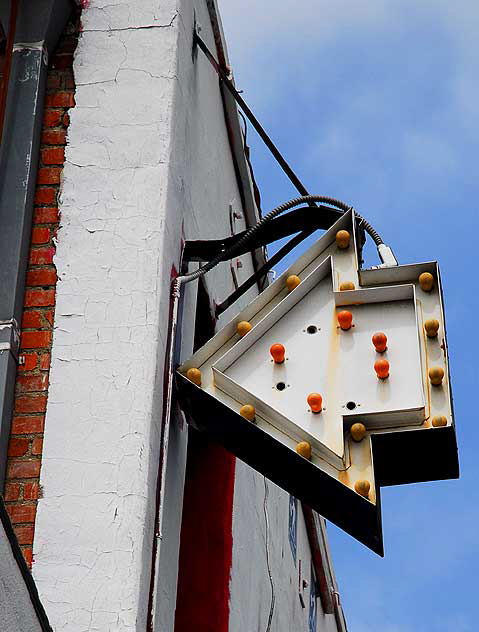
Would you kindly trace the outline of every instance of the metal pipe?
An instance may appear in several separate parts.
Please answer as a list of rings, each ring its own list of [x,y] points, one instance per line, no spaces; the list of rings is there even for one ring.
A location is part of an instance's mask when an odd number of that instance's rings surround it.
[[[0,490],[4,484],[14,393],[14,389],[19,340],[19,325],[22,317],[26,270],[29,249],[43,113],[43,106],[46,83],[48,53],[53,51],[71,13],[72,6],[69,0],[37,0],[33,3],[27,0],[13,0],[9,23],[15,21],[16,27],[9,32],[11,60],[5,107],[2,141],[0,147],[0,251],[3,257],[0,271]],[[0,15],[5,23],[8,6],[4,3],[0,7]]]
[[[266,262],[265,264],[245,281],[229,296],[221,303],[216,306],[215,311],[216,319],[258,281],[263,277],[282,259],[297,246],[314,232],[316,228],[311,228],[301,232],[290,240],[270,258]]]
[[[5,63],[0,95],[0,144],[2,139],[5,114],[6,103],[10,73],[12,58],[15,33],[18,9],[18,0],[11,0],[9,22],[6,47]]]

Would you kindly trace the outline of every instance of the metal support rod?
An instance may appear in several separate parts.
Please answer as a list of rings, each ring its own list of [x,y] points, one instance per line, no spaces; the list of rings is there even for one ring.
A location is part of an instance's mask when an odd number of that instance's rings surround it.
[[[263,277],[280,261],[292,250],[314,232],[314,227],[301,232],[286,243],[283,247],[267,260],[265,264],[245,281],[229,296],[221,303],[216,306],[215,313],[216,319],[241,296],[254,285],[257,281]]]
[[[308,191],[282,155],[235,87],[228,73],[222,68],[195,29],[194,34],[194,42],[203,52],[217,73],[224,85],[229,91],[274,157],[284,172],[301,195],[309,195]]]

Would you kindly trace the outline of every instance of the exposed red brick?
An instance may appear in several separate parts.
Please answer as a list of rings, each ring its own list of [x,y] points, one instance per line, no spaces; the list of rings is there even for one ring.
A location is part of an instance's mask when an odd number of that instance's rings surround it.
[[[73,76],[69,75],[68,75],[64,77],[64,85],[66,89],[72,89],[72,91],[75,87]]]
[[[56,53],[72,53],[75,51],[77,44],[77,37],[73,36],[67,36],[62,38],[59,43],[57,48]]]
[[[41,150],[41,159],[43,164],[50,165],[59,165],[63,164],[64,160],[64,148],[46,148]]]
[[[25,482],[23,488],[23,498],[26,500],[37,500],[40,496],[40,486],[38,482]]]
[[[8,456],[14,457],[15,456],[24,456],[28,452],[29,446],[29,439],[21,438],[11,437],[9,442],[8,449]]]
[[[21,336],[20,349],[26,349],[49,348],[51,341],[51,335],[52,335],[50,331],[22,331]]]
[[[75,105],[74,96],[73,92],[58,92],[46,95],[45,106],[48,107],[72,107]]]
[[[55,247],[49,247],[47,248],[33,248],[30,252],[29,264],[34,265],[38,265],[51,264],[53,261],[53,257],[55,253]]]
[[[36,368],[37,364],[37,353],[28,353],[26,354],[22,353],[24,360],[24,364],[20,364],[18,367],[18,371],[22,372],[25,371],[30,371]]]
[[[36,502],[41,494],[39,482],[46,405],[50,363],[50,351],[54,318],[55,288],[57,277],[53,262],[55,251],[55,238],[59,223],[57,200],[64,160],[64,150],[70,118],[67,110],[74,105],[74,81],[71,65],[80,25],[78,21],[70,24],[58,45],[47,74],[47,95],[45,99],[44,124],[41,137],[40,164],[38,172],[32,235],[32,244],[27,272],[27,288],[25,292],[25,309],[22,321],[22,352],[26,361],[18,369],[14,407],[15,412],[12,421],[5,493],[17,536],[27,563],[31,566]]]
[[[61,77],[57,75],[51,74],[47,77],[47,90],[54,90],[60,88],[61,82]]]
[[[37,188],[34,201],[38,205],[50,205],[55,204],[57,190],[54,188],[48,188]]]
[[[15,533],[19,544],[24,545],[33,544],[34,526],[32,525],[25,525],[21,526],[15,526]]]
[[[33,395],[20,395],[16,397],[15,402],[15,413],[44,413],[46,409],[47,397],[43,394],[37,394]]]
[[[37,311],[27,311],[29,312],[24,312],[22,320],[22,329],[40,328],[42,325],[42,316],[41,312]]]
[[[32,460],[13,460],[9,461],[8,465],[7,474],[8,478],[12,479],[25,478],[35,478],[39,476],[40,470],[40,463],[41,463],[39,459]]]
[[[50,355],[49,353],[45,353],[40,356],[40,369],[44,370],[48,370],[50,367]]]
[[[35,518],[36,510],[36,504],[27,505],[23,504],[18,504],[16,505],[8,505],[7,510],[10,516],[12,523],[16,524],[19,523],[33,523]]]
[[[37,184],[60,184],[61,167],[44,167],[39,169],[37,179]]]
[[[58,208],[53,208],[37,207],[34,211],[34,216],[33,221],[37,224],[54,223],[58,223],[59,217]]]
[[[22,551],[23,555],[28,566],[31,569],[33,562],[33,551],[31,547],[26,547],[22,549]]]
[[[42,454],[43,442],[43,438],[39,437],[36,437],[33,439],[31,451],[32,455],[40,455]]]
[[[20,483],[7,483],[5,487],[4,500],[8,502],[9,501],[14,501],[19,499],[20,493]]]
[[[63,115],[62,110],[58,110],[46,109],[44,115],[43,119],[43,123],[44,127],[55,127],[60,125],[62,121]]]
[[[41,143],[47,145],[65,145],[66,141],[66,129],[61,129],[55,130],[51,129],[43,132],[41,138]]]
[[[48,243],[51,237],[51,233],[50,228],[42,227],[33,227],[32,232],[31,243],[35,245]]]
[[[18,375],[16,383],[18,392],[35,392],[46,391],[48,384],[48,376],[44,374],[36,375],[26,374],[28,375]]]
[[[57,279],[56,274],[56,270],[53,268],[43,268],[39,269],[31,269],[27,272],[27,276],[26,281],[27,286],[44,286],[55,285]]]
[[[55,55],[52,60],[52,68],[59,69],[71,68],[73,61],[73,55]]]
[[[47,290],[31,289],[27,289],[25,293],[25,298],[24,303],[25,307],[37,307],[50,306],[54,305],[55,301],[55,290]]]
[[[13,417],[11,430],[12,434],[28,434],[39,433],[43,432],[44,426],[44,416],[17,416]]]

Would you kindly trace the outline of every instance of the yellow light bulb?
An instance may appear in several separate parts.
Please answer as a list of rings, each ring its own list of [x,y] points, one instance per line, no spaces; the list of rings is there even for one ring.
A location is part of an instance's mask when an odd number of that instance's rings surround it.
[[[439,328],[439,321],[435,319],[429,319],[424,323],[424,327],[427,335],[429,338],[433,338],[437,337]]]
[[[366,433],[366,429],[365,425],[359,422],[357,422],[351,426],[350,432],[352,437],[354,441],[359,442],[364,438]]]
[[[370,485],[369,481],[365,480],[357,480],[354,486],[355,491],[362,496],[367,498],[369,495],[370,489]]]
[[[243,405],[240,409],[240,415],[249,421],[254,421],[255,419],[256,414],[255,407],[251,405],[247,404],[248,405]]]
[[[430,381],[432,385],[438,386],[442,383],[444,376],[444,370],[440,367],[431,367],[428,372]]]
[[[252,324],[247,321],[242,321],[238,322],[236,327],[237,329],[237,333],[242,337],[248,333],[252,328]]]
[[[289,276],[288,276],[285,282],[288,291],[292,291],[294,289],[301,283],[301,279],[296,275],[291,275]]]
[[[186,373],[186,377],[192,382],[198,386],[201,386],[202,376],[201,377],[201,372],[199,369],[195,368],[189,368]]]
[[[310,443],[305,441],[302,441],[297,444],[296,448],[296,452],[305,458],[309,460],[311,459],[312,451],[312,449]]]
[[[434,278],[432,274],[428,272],[423,272],[425,273],[420,274],[418,278],[419,284],[422,290],[426,292],[430,292],[433,289],[434,285]]]
[[[350,233],[345,230],[341,230],[336,233],[336,243],[339,249],[346,249],[349,247],[350,241]]]

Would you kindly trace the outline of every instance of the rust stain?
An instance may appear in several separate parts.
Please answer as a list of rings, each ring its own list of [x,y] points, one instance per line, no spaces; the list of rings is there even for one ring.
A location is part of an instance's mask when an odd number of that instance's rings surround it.
[[[339,481],[346,485],[346,486],[351,487],[351,484],[349,476],[348,470],[340,470],[338,473],[338,477]]]

